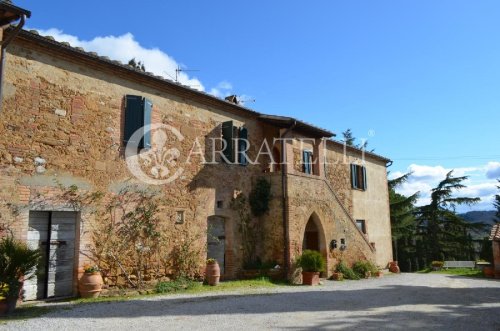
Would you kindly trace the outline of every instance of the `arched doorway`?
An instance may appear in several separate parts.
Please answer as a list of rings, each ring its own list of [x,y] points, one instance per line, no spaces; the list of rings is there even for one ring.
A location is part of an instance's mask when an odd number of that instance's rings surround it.
[[[305,226],[302,244],[302,251],[307,250],[312,250],[320,252],[323,257],[324,257],[327,264],[325,272],[322,273],[322,277],[328,277],[328,265],[327,252],[325,232],[320,219],[318,215],[314,211],[309,218]]]
[[[319,251],[319,231],[314,221],[310,218],[306,226],[303,241],[303,250],[312,250]]]

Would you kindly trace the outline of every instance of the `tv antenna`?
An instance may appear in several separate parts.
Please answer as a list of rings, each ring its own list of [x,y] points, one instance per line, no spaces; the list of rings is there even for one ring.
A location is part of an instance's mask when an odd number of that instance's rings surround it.
[[[248,99],[239,98],[239,102],[243,104],[248,103],[252,103],[256,102],[256,99],[246,98]]]
[[[201,70],[191,69],[193,70],[186,69],[182,69],[179,65],[175,71],[176,72],[175,77],[175,81],[177,84],[179,76],[181,72],[197,72]]]

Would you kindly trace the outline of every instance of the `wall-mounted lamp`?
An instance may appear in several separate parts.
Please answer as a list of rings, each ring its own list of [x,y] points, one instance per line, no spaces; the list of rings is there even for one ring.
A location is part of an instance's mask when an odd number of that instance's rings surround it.
[[[341,238],[340,243],[340,250],[343,251],[347,248],[346,242],[345,238]]]

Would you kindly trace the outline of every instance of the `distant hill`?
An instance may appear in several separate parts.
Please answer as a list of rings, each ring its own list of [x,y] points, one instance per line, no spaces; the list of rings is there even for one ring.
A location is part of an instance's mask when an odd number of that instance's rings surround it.
[[[476,240],[481,239],[488,236],[491,230],[491,226],[496,222],[495,217],[496,211],[493,210],[489,211],[472,211],[458,215],[467,221],[473,223],[479,223],[481,222],[487,224],[487,227],[483,231],[479,232],[472,233],[473,238]]]
[[[474,223],[481,222],[489,224],[494,224],[495,222],[495,215],[496,211],[492,210],[490,211],[470,211],[466,213],[458,215],[460,216],[466,220]]]

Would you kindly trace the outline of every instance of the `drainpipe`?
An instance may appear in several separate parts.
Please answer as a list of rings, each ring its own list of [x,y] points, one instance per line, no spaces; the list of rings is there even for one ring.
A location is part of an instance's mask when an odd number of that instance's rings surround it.
[[[287,182],[287,178],[288,164],[286,150],[286,140],[281,140],[282,148],[282,165],[281,169],[282,175],[282,208],[283,224],[284,246],[284,263],[285,273],[288,278],[288,274],[290,267],[289,244],[288,214],[288,201]],[[288,133],[295,128],[297,122],[294,120],[293,124],[279,137],[284,139]]]
[[[3,74],[5,63],[6,48],[7,48],[10,43],[19,33],[23,27],[25,23],[26,19],[26,15],[22,14],[20,18],[20,21],[10,34],[1,43],[1,50],[0,73],[0,113],[2,109],[3,99]]]

